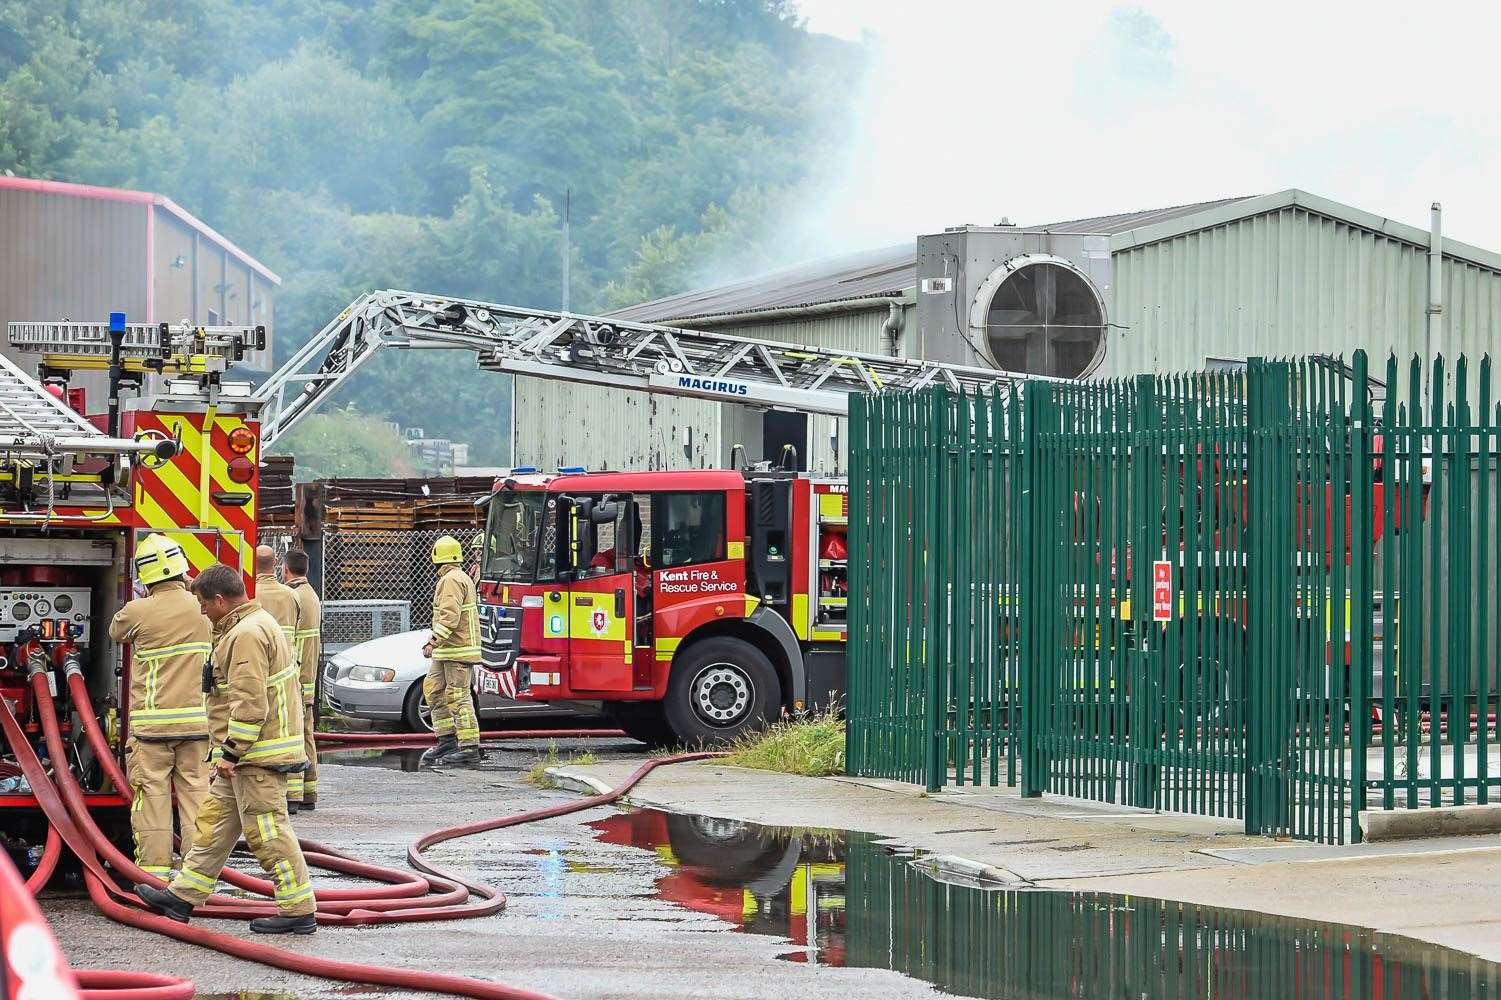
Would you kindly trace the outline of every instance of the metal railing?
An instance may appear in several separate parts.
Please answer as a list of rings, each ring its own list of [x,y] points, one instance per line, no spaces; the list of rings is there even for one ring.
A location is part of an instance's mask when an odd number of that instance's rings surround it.
[[[324,657],[332,656],[362,642],[411,630],[410,604],[403,600],[331,600],[322,602],[321,628],[322,652]]]
[[[1024,794],[1059,793],[1157,809],[1242,818],[1248,830],[1332,842],[1360,838],[1360,810],[1485,802],[1501,794],[1495,702],[1501,687],[1501,535],[1496,526],[1501,424],[1488,360],[1475,378],[1462,357],[1455,367],[1451,402],[1442,358],[1425,379],[1418,363],[1388,363],[1382,392],[1359,351],[1348,367],[1322,358],[1249,362],[1245,371],[1026,386],[1023,393],[959,394],[943,387],[905,396],[859,397],[852,404],[849,760],[853,772],[925,783],[1021,783]]]

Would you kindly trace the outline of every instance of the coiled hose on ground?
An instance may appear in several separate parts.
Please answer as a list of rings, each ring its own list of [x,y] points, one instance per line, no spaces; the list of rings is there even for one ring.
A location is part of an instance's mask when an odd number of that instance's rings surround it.
[[[487,1000],[544,997],[537,993],[481,980],[311,957],[193,925],[184,925],[146,910],[131,892],[120,887],[104,867],[106,863],[129,881],[161,885],[116,848],[93,822],[76,779],[66,768],[49,777],[26,738],[9,704],[0,698],[0,725],[60,844],[80,858],[91,900],[110,919],[263,964],[328,979],[452,994]],[[671,762],[710,758],[714,753],[694,753],[643,762],[621,785],[607,793],[432,832],[408,847],[407,861],[421,875],[364,863],[315,842],[301,841],[310,865],[339,873],[378,880],[385,885],[317,892],[318,922],[325,925],[354,925],[459,919],[501,912],[506,898],[490,886],[468,880],[430,864],[421,855],[432,846],[450,840],[594,808],[617,800],[654,768]],[[112,984],[111,1000],[183,1000],[183,982],[148,982],[137,973],[90,973],[89,983]],[[132,794],[97,726],[81,676],[69,683],[87,735],[108,772],[125,796]],[[214,895],[194,913],[196,917],[247,919],[276,913],[275,904]],[[52,758],[65,760],[56,709],[44,674],[33,675],[33,693]],[[224,881],[270,897],[272,883],[227,869]],[[419,746],[432,742],[403,736],[377,744]],[[616,733],[597,731],[563,731],[571,735],[612,736]],[[560,736],[559,732],[526,731],[524,736]]]

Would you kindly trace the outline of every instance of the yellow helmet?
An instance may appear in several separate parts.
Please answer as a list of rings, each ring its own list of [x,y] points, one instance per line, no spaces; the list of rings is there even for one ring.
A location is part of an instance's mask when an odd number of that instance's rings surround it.
[[[482,551],[484,547],[484,536],[483,532],[476,532],[470,542],[470,550],[477,552]]]
[[[458,540],[449,535],[442,535],[434,542],[431,557],[433,563],[439,565],[453,563],[461,563],[464,558],[463,547]]]
[[[137,543],[134,560],[137,579],[146,586],[185,576],[190,569],[190,565],[179,543],[160,533],[152,533]]]

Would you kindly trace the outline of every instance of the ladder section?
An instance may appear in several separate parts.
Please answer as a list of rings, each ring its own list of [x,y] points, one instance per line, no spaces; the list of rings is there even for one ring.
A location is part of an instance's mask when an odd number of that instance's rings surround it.
[[[161,324],[126,324],[119,349],[127,371],[175,374],[221,373],[244,359],[246,351],[266,349],[265,326],[202,326]],[[57,370],[107,369],[112,354],[111,332],[108,323],[44,322],[11,322],[7,333],[13,348],[43,355],[46,367]]]
[[[989,369],[775,342],[700,331],[391,290],[362,295],[259,388],[263,439],[269,447],[381,349],[461,349],[475,352],[480,369],[596,385],[834,415],[848,413],[848,393],[908,392],[941,383],[959,392],[1004,387],[1036,377]]]
[[[74,454],[95,454],[106,455],[156,451],[160,442],[110,438],[83,417],[72,410],[8,358],[0,354],[0,457],[51,460]]]

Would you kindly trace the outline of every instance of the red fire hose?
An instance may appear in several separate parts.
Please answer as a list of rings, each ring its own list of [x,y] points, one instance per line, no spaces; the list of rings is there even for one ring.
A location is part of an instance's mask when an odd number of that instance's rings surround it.
[[[80,987],[80,1000],[191,1000],[197,989],[191,981],[158,974],[112,970],[85,970],[73,971]]]
[[[84,865],[86,884],[96,906],[109,918],[253,961],[324,978],[473,997],[483,1000],[539,999],[541,994],[474,979],[315,958],[195,926],[185,925],[143,910],[137,898],[120,888],[104,869],[101,857],[133,881],[153,881],[110,843],[93,823],[76,780],[67,769],[59,769],[55,782],[45,771],[21,729],[9,704],[0,698],[0,724],[32,789],[58,836]],[[316,843],[304,842],[310,865],[417,886],[417,895],[392,899],[389,886],[317,893],[319,924],[363,924],[454,919],[500,912],[506,899],[491,887],[469,881],[432,865],[421,856],[429,847],[453,839],[588,809],[617,800],[655,767],[680,760],[704,759],[715,754],[700,753],[647,761],[611,792],[532,811],[437,831],[418,840],[408,849],[408,862],[426,878],[362,863]],[[196,916],[245,918],[275,913],[274,905],[215,896],[195,911]],[[43,676],[33,686],[46,740],[55,759],[60,759],[61,739],[54,705]],[[181,1000],[181,994],[152,993],[134,996],[126,992],[123,1000]],[[136,980],[116,979],[125,990],[169,989],[161,983],[132,986]],[[86,691],[74,691],[81,716],[91,715]],[[271,892],[270,883],[246,878]],[[478,902],[464,903],[471,895],[480,897]],[[557,737],[562,730],[544,734]]]
[[[318,732],[314,734],[318,745],[332,749],[368,747],[377,747],[385,749],[427,747],[436,745],[436,737],[434,733]],[[481,740],[522,739],[624,738],[626,733],[617,729],[558,729],[554,730],[495,730],[481,732]]]

